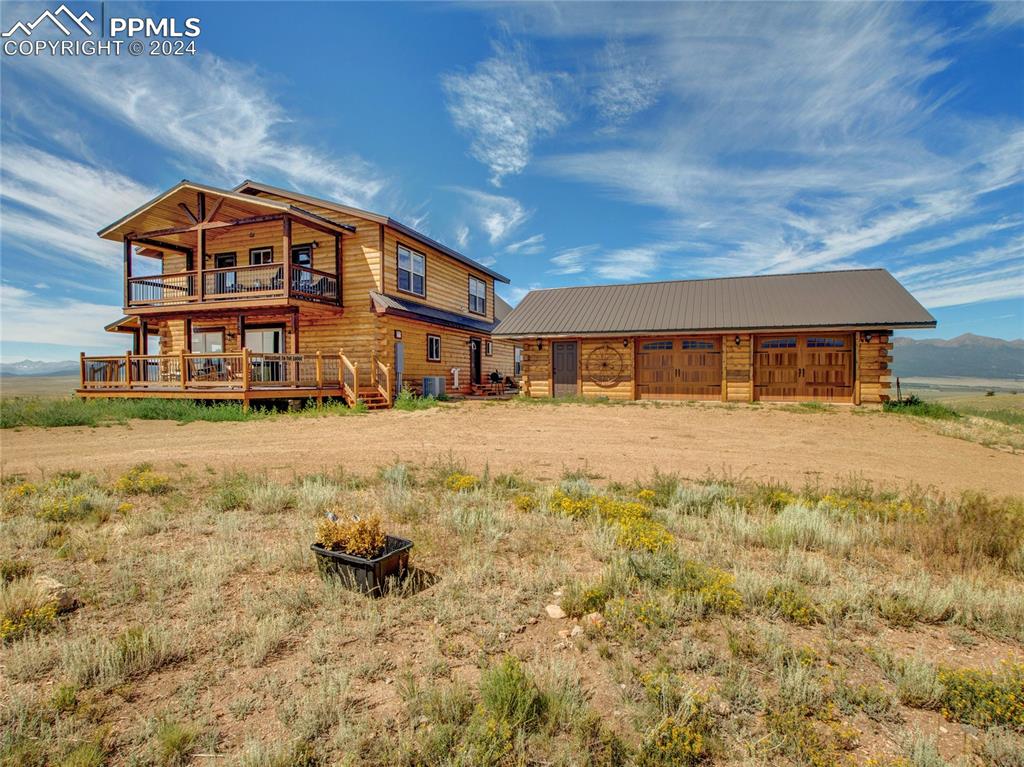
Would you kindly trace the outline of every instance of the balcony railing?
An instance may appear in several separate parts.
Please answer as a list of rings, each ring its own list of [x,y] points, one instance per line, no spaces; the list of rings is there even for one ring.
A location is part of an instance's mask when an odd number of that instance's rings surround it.
[[[337,275],[303,266],[289,265],[290,287],[284,282],[285,264],[267,264],[261,265],[221,268],[204,270],[202,277],[203,303],[265,298],[283,298],[289,295],[304,300],[325,303],[338,303],[339,293]],[[199,276],[196,270],[176,273],[151,275],[130,278],[128,282],[128,299],[130,307],[172,306],[199,302]]]

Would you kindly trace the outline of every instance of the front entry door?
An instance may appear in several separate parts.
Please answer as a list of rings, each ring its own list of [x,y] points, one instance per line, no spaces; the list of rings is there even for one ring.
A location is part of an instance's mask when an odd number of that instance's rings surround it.
[[[754,364],[755,393],[758,400],[788,400],[853,401],[853,353],[852,336],[848,334],[822,334],[806,335],[757,336]]]
[[[577,342],[573,341],[566,342],[555,342],[552,346],[552,363],[553,397],[577,395],[578,391],[578,365]]]
[[[471,383],[476,384],[481,384],[481,341],[477,338],[471,338],[470,343],[470,367]]]

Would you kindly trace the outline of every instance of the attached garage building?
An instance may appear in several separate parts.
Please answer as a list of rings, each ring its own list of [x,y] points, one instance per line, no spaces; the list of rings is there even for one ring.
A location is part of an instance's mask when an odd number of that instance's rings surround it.
[[[884,269],[829,272],[532,290],[494,331],[495,337],[511,338],[522,344],[523,389],[529,396],[605,396],[618,399],[755,401],[827,401],[860,404],[886,401],[890,389],[891,335],[894,329],[936,327],[935,319]]]

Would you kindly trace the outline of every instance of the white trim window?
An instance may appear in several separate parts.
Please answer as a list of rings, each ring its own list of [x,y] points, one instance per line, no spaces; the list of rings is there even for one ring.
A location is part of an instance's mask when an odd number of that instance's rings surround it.
[[[487,311],[486,307],[487,299],[486,301],[487,290],[485,282],[475,277],[469,276],[469,311],[477,314],[486,315]]]
[[[522,374],[522,347],[514,347],[514,377],[519,378]]]
[[[273,263],[273,247],[254,248],[249,250],[249,261],[250,265],[263,265]]]
[[[441,357],[441,337],[437,335],[427,335],[427,360],[435,362],[440,361]]]
[[[399,290],[421,296],[425,296],[425,255],[411,250],[399,244],[398,248],[397,281]]]

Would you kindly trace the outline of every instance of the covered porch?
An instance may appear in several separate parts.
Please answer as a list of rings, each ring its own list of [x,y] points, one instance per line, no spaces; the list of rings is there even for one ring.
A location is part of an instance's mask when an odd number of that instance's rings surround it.
[[[338,307],[342,306],[342,239],[356,230],[287,203],[184,181],[98,233],[100,237],[122,242],[124,258],[124,305],[126,313],[142,314],[169,310],[186,311],[213,305],[254,306],[284,306],[309,303]],[[138,257],[157,262],[155,270],[136,263]]]

